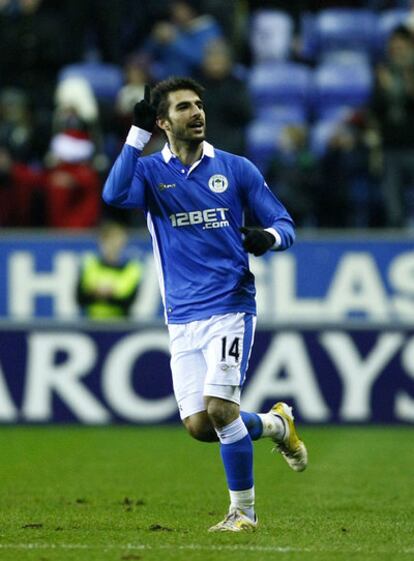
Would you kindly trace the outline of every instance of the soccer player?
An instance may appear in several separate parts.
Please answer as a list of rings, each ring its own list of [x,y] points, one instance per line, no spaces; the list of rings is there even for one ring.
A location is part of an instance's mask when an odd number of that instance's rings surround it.
[[[216,149],[206,141],[206,117],[202,101],[203,87],[190,78],[171,78],[157,84],[152,91],[146,86],[144,99],[134,106],[134,121],[122,150],[112,168],[104,187],[103,196],[106,203],[125,208],[140,208],[145,212],[152,241],[170,339],[173,386],[182,420],[190,435],[199,440],[209,442],[218,440],[230,495],[230,507],[227,516],[209,531],[235,532],[255,530],[258,522],[254,506],[253,455],[252,440],[269,436],[291,468],[302,472],[307,466],[307,452],[295,429],[291,407],[280,401],[266,414],[240,412],[240,395],[253,342],[256,311],[254,277],[250,271],[247,252],[259,256],[270,250],[285,250],[294,242],[294,226],[289,214],[279,200],[271,193],[258,169],[247,159]],[[165,133],[168,142],[160,152],[141,158],[141,153],[156,125]],[[262,227],[248,228],[243,226],[245,207]]]

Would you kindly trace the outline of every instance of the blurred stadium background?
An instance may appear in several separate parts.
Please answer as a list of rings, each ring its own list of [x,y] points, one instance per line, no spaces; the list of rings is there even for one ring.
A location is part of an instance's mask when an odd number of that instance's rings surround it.
[[[3,0],[0,4],[0,222],[2,226],[0,292],[0,422],[5,423],[165,423],[178,421],[168,373],[168,345],[149,240],[142,216],[135,212],[115,212],[100,201],[101,186],[129,128],[133,103],[142,96],[143,85],[174,73],[192,74],[205,85],[210,140],[222,148],[250,156],[291,211],[299,227],[298,242],[290,252],[251,260],[258,287],[259,327],[243,405],[260,411],[277,398],[293,401],[299,419],[308,423],[414,422],[414,253],[412,247],[414,216],[414,14],[410,1],[297,2],[291,8],[276,0],[226,0],[226,10],[218,1],[93,1]],[[109,221],[121,223],[130,233],[125,256],[141,264],[142,276],[129,318],[122,321],[91,321],[83,315],[76,295],[80,269],[87,256],[97,251],[98,226]],[[148,150],[159,149],[164,140],[155,133]]]

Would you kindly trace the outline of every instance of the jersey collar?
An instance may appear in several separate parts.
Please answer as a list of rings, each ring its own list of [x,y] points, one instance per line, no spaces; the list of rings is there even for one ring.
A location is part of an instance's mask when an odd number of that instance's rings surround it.
[[[205,156],[207,157],[214,158],[215,156],[215,152],[214,148],[211,144],[206,141],[203,141],[203,150],[202,155],[199,161],[201,161]],[[161,152],[162,155],[165,162],[169,163],[171,159],[176,157],[172,152],[169,147],[168,143],[166,143]]]

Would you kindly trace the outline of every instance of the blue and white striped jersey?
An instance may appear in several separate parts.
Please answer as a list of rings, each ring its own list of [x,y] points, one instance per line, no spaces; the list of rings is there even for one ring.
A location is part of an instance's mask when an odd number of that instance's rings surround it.
[[[153,246],[167,323],[184,323],[207,318],[213,315],[235,312],[256,313],[254,277],[249,268],[248,256],[242,246],[242,236],[238,230],[243,223],[244,209],[248,208],[258,224],[274,233],[277,239],[275,246],[280,250],[287,249],[294,241],[294,227],[292,219],[280,201],[271,193],[258,169],[248,159],[216,149],[204,141],[202,158],[190,167],[185,167],[166,145],[162,151],[140,158],[141,152],[127,140],[105,183],[103,197],[108,204],[124,208],[140,208],[145,212]]]

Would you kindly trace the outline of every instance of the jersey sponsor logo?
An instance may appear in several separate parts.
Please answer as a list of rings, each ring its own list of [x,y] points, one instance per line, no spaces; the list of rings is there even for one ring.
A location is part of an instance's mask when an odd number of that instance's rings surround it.
[[[211,229],[215,229],[229,226],[229,222],[226,218],[226,212],[230,209],[226,208],[214,208],[212,209],[198,210],[187,212],[182,212],[170,215],[169,217],[173,227],[181,227],[197,225],[202,225],[202,230]]]
[[[208,183],[210,190],[216,193],[222,193],[227,190],[228,185],[228,181],[226,177],[222,175],[218,174],[214,174],[216,175],[211,176],[208,182]]]

